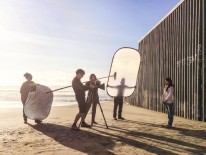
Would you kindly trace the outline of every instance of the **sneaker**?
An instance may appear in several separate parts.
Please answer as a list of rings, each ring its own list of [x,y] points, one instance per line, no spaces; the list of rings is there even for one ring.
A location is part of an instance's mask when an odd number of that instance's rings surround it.
[[[167,128],[172,128],[172,125],[166,125]]]
[[[124,120],[124,118],[122,117],[118,117],[118,119]]]
[[[28,118],[24,117],[24,124],[27,124],[27,119]]]
[[[71,129],[77,131],[81,130],[75,125],[72,125]]]
[[[91,128],[91,125],[88,124],[84,122],[82,122],[81,127],[90,128]]]
[[[117,120],[117,118],[114,118],[114,120]]]
[[[39,124],[40,123],[43,121],[39,120],[35,120],[35,123]]]
[[[92,124],[99,124],[97,122],[93,121],[92,120]]]

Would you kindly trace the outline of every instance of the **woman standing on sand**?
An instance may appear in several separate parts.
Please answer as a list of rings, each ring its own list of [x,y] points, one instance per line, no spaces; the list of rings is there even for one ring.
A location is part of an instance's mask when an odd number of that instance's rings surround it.
[[[24,112],[24,108],[27,98],[27,97],[29,93],[30,92],[35,91],[36,87],[35,88],[35,84],[32,80],[32,75],[29,73],[25,73],[24,76],[25,77],[27,81],[25,81],[22,85],[20,89],[21,99],[23,106],[23,115],[24,123],[27,124],[27,117]],[[35,120],[36,123],[41,123],[41,120]]]
[[[168,123],[167,127],[172,127],[173,122],[174,108],[174,85],[172,83],[171,77],[170,79],[169,77],[165,79],[165,83],[163,95],[163,104],[168,114]]]
[[[27,97],[30,90],[30,85],[35,83],[32,81],[32,75],[29,73],[25,73],[24,76],[25,77],[27,81],[24,82],[21,87],[20,91],[22,104],[23,104],[23,115],[24,123],[27,123],[27,117],[24,112],[24,106],[26,102]]]
[[[88,92],[87,99],[86,104],[87,102],[87,109],[88,107],[87,114],[92,104],[92,116],[91,125],[96,124],[97,124],[95,120],[96,113],[96,109],[97,105],[99,102],[98,88],[100,85],[100,81],[97,81],[96,75],[95,74],[91,74],[90,77],[90,82],[89,80],[86,84],[89,88],[89,86],[93,86],[95,88],[91,89],[90,87],[90,90]]]

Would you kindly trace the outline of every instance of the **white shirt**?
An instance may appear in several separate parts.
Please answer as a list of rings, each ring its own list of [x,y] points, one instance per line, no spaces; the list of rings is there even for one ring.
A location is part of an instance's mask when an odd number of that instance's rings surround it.
[[[163,102],[170,103],[174,103],[174,87],[172,86],[170,86],[167,90],[166,92],[167,85],[164,89],[163,96]]]

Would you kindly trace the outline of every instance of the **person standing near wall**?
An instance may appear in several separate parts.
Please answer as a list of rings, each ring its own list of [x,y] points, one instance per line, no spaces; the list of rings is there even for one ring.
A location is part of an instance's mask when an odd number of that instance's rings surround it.
[[[171,77],[170,79],[169,77],[165,79],[165,84],[163,92],[163,104],[168,114],[168,123],[167,127],[172,127],[173,122],[174,108],[174,85],[172,83]]]
[[[118,119],[124,120],[124,118],[122,116],[123,102],[125,89],[129,89],[134,88],[137,86],[131,87],[130,87],[126,85],[125,84],[125,78],[122,78],[120,82],[120,85],[116,86],[112,86],[108,85],[107,86],[111,88],[116,88],[117,90],[117,95],[118,96],[114,97],[114,103],[113,116],[114,120],[117,120],[116,116],[117,114],[117,109],[119,106],[118,113]]]

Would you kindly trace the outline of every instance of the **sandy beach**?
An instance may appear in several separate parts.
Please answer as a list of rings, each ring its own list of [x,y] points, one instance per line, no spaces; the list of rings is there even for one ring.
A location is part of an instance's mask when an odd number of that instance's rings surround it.
[[[0,122],[1,126],[0,131],[0,155],[31,155],[35,154],[46,155],[80,155],[85,154],[112,155],[116,154],[120,155],[153,154],[174,154],[206,154],[206,122],[197,122],[177,117],[174,118],[174,127],[171,129],[166,128],[167,116],[166,114],[156,112],[132,106],[125,103],[123,109],[123,116],[127,119],[123,120],[113,120],[112,116],[113,104],[112,102],[106,102],[101,104],[109,128],[107,129],[99,107],[97,107],[97,112],[96,121],[99,123],[90,129],[82,127],[80,131],[72,131],[70,128],[73,122],[75,116],[78,111],[78,106],[72,106],[52,107],[49,117],[40,124],[35,124],[33,120],[28,120],[28,124],[23,124],[22,109],[0,109]],[[89,114],[85,122],[90,123],[91,118],[91,114]]]

